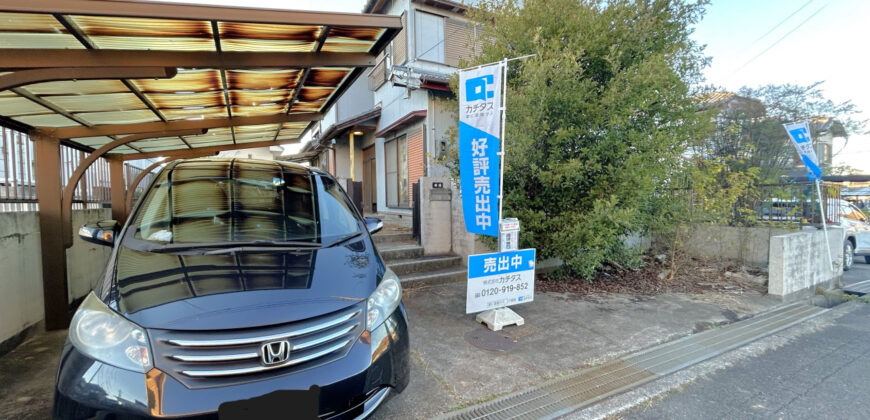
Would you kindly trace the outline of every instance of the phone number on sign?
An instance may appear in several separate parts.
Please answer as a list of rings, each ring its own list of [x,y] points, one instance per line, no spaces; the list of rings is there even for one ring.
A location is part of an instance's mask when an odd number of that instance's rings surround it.
[[[528,290],[530,286],[528,282],[506,285],[499,287],[493,287],[481,289],[477,294],[477,297],[493,296],[505,293],[512,293],[512,292]]]

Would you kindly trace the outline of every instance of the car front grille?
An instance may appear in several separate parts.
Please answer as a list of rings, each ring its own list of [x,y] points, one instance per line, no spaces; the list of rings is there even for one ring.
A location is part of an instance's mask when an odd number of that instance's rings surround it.
[[[198,388],[248,382],[288,374],[332,361],[344,356],[365,327],[363,315],[365,306],[364,302],[346,309],[322,316],[291,323],[259,328],[219,331],[203,331],[149,330],[154,351],[154,362],[156,367],[177,379],[190,388]],[[289,358],[271,365],[264,362],[261,346],[267,343],[286,340],[290,343]]]

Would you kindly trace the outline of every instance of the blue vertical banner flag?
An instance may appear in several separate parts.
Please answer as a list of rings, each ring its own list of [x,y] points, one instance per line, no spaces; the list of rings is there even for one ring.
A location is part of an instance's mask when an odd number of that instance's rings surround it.
[[[467,231],[472,233],[498,237],[500,176],[500,155],[501,93],[502,63],[460,71],[459,116],[459,138],[460,178],[464,219]]]
[[[821,180],[822,171],[819,165],[817,156],[814,149],[809,127],[809,124],[807,120],[800,122],[784,124],[785,129],[789,136],[808,172],[808,178],[811,180]]]

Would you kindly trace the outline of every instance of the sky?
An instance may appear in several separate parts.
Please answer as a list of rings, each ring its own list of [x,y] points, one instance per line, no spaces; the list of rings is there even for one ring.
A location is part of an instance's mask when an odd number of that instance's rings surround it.
[[[836,102],[851,101],[864,112],[855,119],[870,119],[870,84],[867,80],[868,68],[867,44],[870,39],[870,0],[714,0],[696,29],[693,38],[706,47],[705,54],[712,58],[712,63],[705,73],[709,83],[734,91],[743,86],[757,87],[769,84],[793,84],[806,85],[819,81],[826,97]],[[870,175],[870,135],[852,135],[846,144],[844,140],[834,141],[834,165],[849,165]]]
[[[857,119],[870,119],[870,85],[866,76],[870,60],[866,53],[870,34],[870,0],[712,0],[703,19],[695,28],[694,39],[706,47],[705,54],[713,59],[705,74],[709,83],[734,92],[743,86],[757,87],[769,84],[796,84],[805,85],[824,80],[821,87],[827,98],[836,102],[851,101],[863,112]],[[234,6],[346,12],[360,12],[365,0],[161,0],[166,1]],[[870,135],[852,135],[848,141],[835,140],[834,165],[847,165],[870,174]],[[301,145],[290,145],[288,152],[295,152]]]

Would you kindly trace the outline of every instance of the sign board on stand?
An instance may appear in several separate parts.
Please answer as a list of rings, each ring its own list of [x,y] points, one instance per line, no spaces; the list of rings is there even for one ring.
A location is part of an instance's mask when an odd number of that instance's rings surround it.
[[[472,255],[468,256],[468,271],[466,313],[474,313],[533,301],[534,297],[535,249],[520,250],[488,254]]]
[[[499,238],[499,253],[469,256],[466,313],[482,312],[475,318],[496,331],[507,325],[523,325],[525,320],[506,306],[533,301],[535,249],[518,250],[519,234],[519,221],[515,219],[502,219],[503,195],[503,179],[505,155],[505,131],[508,61],[532,57],[528,55],[459,71],[459,155],[463,213],[467,232]]]

